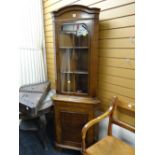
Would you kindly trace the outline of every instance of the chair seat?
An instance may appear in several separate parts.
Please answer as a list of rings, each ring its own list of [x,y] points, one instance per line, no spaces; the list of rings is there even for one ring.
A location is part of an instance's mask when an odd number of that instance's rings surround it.
[[[124,142],[120,140],[115,137],[111,136],[108,136],[104,138],[98,142],[91,146],[86,149],[85,154],[86,155],[134,155],[135,153],[135,152],[134,148]]]

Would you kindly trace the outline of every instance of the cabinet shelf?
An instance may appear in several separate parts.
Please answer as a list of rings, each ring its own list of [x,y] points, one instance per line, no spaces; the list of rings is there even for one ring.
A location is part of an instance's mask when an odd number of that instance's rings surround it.
[[[88,95],[88,93],[81,92],[77,92],[67,91],[62,91],[63,94],[67,94],[74,95],[74,94],[79,95],[83,95],[81,96],[85,95]]]
[[[85,47],[80,46],[82,47],[79,46],[77,47],[60,47],[60,49],[87,49],[89,48],[85,46]]]
[[[88,71],[76,71],[73,73],[78,74],[88,74]]]
[[[88,74],[88,71],[61,71],[62,74]]]

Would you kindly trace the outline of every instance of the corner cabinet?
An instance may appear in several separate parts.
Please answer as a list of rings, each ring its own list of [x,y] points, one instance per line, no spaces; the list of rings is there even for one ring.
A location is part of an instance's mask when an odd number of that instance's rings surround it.
[[[53,99],[55,107],[56,146],[63,148],[67,148],[79,150],[81,149],[81,130],[84,124],[95,117],[95,110],[98,104],[100,103],[98,99],[96,99],[97,71],[98,63],[98,37],[99,15],[100,10],[97,8],[89,8],[84,6],[78,5],[72,5],[60,9],[57,11],[52,12],[54,20],[55,30],[55,43],[56,65],[56,95]],[[92,128],[88,134],[87,139],[87,145],[93,143],[95,135],[94,134],[94,129]]]

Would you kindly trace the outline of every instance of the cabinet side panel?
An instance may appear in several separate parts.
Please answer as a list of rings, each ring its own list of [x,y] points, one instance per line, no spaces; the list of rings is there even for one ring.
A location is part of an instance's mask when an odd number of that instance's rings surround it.
[[[90,60],[90,85],[89,83],[90,91],[90,96],[95,97],[96,95],[97,80],[98,64],[98,35],[99,27],[99,23],[98,19],[94,19],[96,20],[92,20],[92,26],[91,30],[92,28],[91,37],[91,45]]]

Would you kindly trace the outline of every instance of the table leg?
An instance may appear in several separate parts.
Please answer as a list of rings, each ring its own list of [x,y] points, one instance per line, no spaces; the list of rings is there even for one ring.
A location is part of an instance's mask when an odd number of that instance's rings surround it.
[[[47,124],[46,120],[46,116],[45,115],[41,115],[39,118],[39,132],[38,130],[39,137],[41,141],[43,144],[45,150],[48,150],[48,140],[46,132],[46,124]]]

